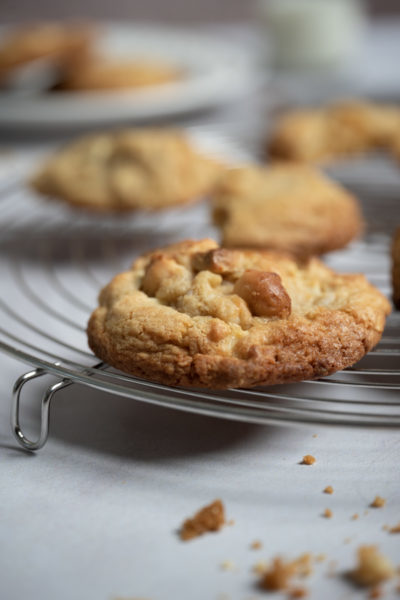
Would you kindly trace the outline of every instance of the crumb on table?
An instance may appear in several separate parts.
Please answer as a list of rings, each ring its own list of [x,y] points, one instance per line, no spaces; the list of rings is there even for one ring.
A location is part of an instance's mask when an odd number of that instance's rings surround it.
[[[182,540],[186,541],[201,535],[207,532],[214,532],[219,530],[225,524],[225,513],[223,504],[221,500],[218,499],[201,509],[191,518],[186,519],[184,522],[180,532],[180,536]]]
[[[315,457],[311,455],[308,454],[308,455],[303,456],[303,458],[300,464],[307,465],[313,465],[316,461]]]
[[[265,560],[261,560],[259,561],[253,565],[252,570],[255,573],[259,575],[261,575],[265,573],[267,571],[269,563]]]
[[[379,552],[376,546],[363,545],[359,547],[357,553],[358,559],[358,563],[355,569],[349,573],[349,575],[353,581],[362,586],[376,586],[386,580],[392,578],[395,574],[395,570],[390,560],[385,556]]]
[[[329,485],[324,488],[323,492],[327,494],[333,494],[334,491],[332,486],[330,485]]]
[[[251,549],[256,550],[261,549],[262,547],[262,542],[259,540],[255,540],[251,543],[250,547]]]
[[[357,520],[359,519],[359,515],[358,513],[354,513],[351,518],[353,520]]]
[[[393,534],[400,533],[400,521],[398,524],[394,526],[389,528],[389,533]]]
[[[370,506],[374,508],[380,508],[384,507],[386,503],[386,499],[383,498],[378,495],[377,495],[373,501],[371,502]]]
[[[309,553],[304,553],[296,559],[292,561],[285,561],[280,557],[275,557],[271,566],[264,571],[261,575],[260,587],[265,590],[270,591],[275,591],[290,590],[289,586],[294,577],[308,577],[312,572],[312,555]]]
[[[222,570],[227,571],[233,571],[237,570],[236,564],[231,560],[228,559],[223,561],[220,566]]]
[[[307,597],[309,593],[307,589],[303,587],[295,587],[289,591],[289,598],[292,599],[299,599]]]
[[[332,510],[328,508],[326,508],[323,513],[323,516],[326,518],[332,518],[333,514]]]
[[[368,598],[370,599],[368,600],[375,600],[380,598],[383,597],[383,592],[382,588],[376,586],[376,587],[371,588]]]

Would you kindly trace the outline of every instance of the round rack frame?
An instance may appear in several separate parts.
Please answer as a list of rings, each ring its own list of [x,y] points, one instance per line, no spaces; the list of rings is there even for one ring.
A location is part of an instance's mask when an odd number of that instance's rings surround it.
[[[188,237],[198,238],[217,234],[209,224],[208,209],[204,203],[155,215],[137,214],[130,217],[108,217],[77,213],[59,204],[40,201],[25,187],[24,178],[18,171],[0,179],[0,200],[2,211],[0,226],[0,274],[3,292],[0,302],[0,350],[33,367],[16,381],[13,389],[12,428],[17,441],[27,450],[39,450],[48,439],[50,406],[57,391],[77,383],[130,398],[163,406],[212,416],[261,424],[307,424],[380,427],[398,427],[400,423],[400,313],[391,313],[381,343],[354,367],[322,379],[295,384],[221,391],[169,387],[123,374],[98,361],[87,348],[85,327],[99,290],[116,273],[127,268],[136,255],[150,248]],[[327,256],[325,261],[339,271],[362,272],[387,295],[391,294],[389,274],[389,236],[381,228],[381,218],[380,229],[346,249]],[[41,402],[41,424],[38,438],[34,441],[25,436],[20,425],[20,398],[23,387],[33,379],[54,374],[59,380],[45,389]],[[396,214],[397,195],[390,194],[385,200],[386,223]],[[376,199],[365,198],[368,215],[372,214]]]

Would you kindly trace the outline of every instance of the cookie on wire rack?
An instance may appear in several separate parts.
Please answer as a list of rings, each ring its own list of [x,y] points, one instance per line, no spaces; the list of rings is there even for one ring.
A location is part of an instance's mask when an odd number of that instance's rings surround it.
[[[363,228],[363,219],[358,202],[349,192],[311,166],[298,164],[277,164],[266,168],[251,165],[229,170],[222,176],[212,195],[213,217],[215,224],[221,229],[223,245],[229,247],[276,249],[290,252],[300,256],[320,254],[343,247],[360,234]]]
[[[274,131],[267,141],[267,153],[270,159],[284,161],[298,161],[315,163],[328,162],[339,158],[357,154],[381,147],[390,149],[393,141],[400,130],[400,107],[355,100],[335,103],[321,108],[306,108],[290,111],[279,119]]]
[[[184,131],[164,128],[138,128],[88,135],[74,141],[59,151],[46,162],[32,178],[31,183],[34,190],[47,197],[60,199],[73,206],[100,212],[116,212],[137,210],[158,210],[195,201],[207,194],[215,183],[223,168],[219,162],[198,151]]]
[[[397,228],[393,237],[392,245],[391,249],[392,263],[392,280],[393,302],[397,310],[400,310],[400,227]]]
[[[232,250],[220,248],[213,240],[205,239],[200,241],[185,241],[146,254],[136,260],[129,271],[117,275],[101,292],[98,306],[91,315],[87,329],[89,346],[100,359],[121,370],[139,377],[175,386],[195,386],[211,388],[243,387],[292,382],[325,376],[351,365],[363,357],[380,339],[390,306],[386,298],[361,275],[339,275],[314,258],[306,262],[298,262],[285,254],[268,251]]]

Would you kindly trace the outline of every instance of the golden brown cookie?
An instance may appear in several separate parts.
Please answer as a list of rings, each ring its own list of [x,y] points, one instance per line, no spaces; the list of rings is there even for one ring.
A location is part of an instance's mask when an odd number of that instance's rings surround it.
[[[272,159],[311,162],[322,162],[367,151],[377,147],[383,147],[390,148],[400,129],[400,108],[390,105],[382,105],[358,101],[349,101],[334,104],[318,109],[301,109],[290,112],[280,119],[268,143],[268,154]]]
[[[182,73],[174,66],[162,61],[130,60],[119,60],[104,59],[95,56],[92,60],[78,61],[66,70],[57,88],[62,90],[81,91],[133,88],[139,88],[151,86],[177,81],[182,77]]]
[[[355,363],[379,341],[390,306],[386,298],[361,275],[339,275],[325,266],[316,258],[302,264],[281,253],[222,249],[211,239],[199,241],[185,241],[147,254],[137,259],[129,271],[119,274],[102,290],[99,300],[100,306],[93,312],[88,325],[88,345],[100,359],[121,370],[137,376],[175,386],[199,386],[213,388],[241,387],[292,382],[325,376]]]
[[[166,129],[129,129],[117,132],[93,134],[79,139],[71,143],[50,158],[34,177],[31,183],[34,189],[44,195],[61,199],[71,204],[97,211],[125,211],[137,209],[154,210],[191,202],[208,193],[220,174],[222,167],[214,161],[199,153],[183,132]]]
[[[392,259],[392,278],[393,300],[395,307],[400,311],[400,228],[398,228],[395,233],[393,239],[391,251]]]
[[[250,166],[228,170],[219,182],[213,194],[213,216],[215,224],[222,229],[222,245],[230,247],[253,247],[283,250],[302,256],[322,253],[343,247],[362,231],[362,218],[360,209],[356,200],[338,184],[331,181],[314,168],[307,165],[282,163],[266,168]]]
[[[8,32],[0,42],[0,78],[19,66],[41,58],[51,58],[63,65],[79,56],[80,60],[88,54],[94,35],[92,28],[83,25],[48,23],[40,23],[33,25],[27,26]]]

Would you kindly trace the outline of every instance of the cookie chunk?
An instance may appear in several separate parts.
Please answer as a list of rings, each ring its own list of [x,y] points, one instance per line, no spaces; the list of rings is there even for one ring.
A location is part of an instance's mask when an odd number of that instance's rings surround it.
[[[130,129],[117,132],[90,135],[74,141],[48,160],[32,180],[32,185],[35,190],[47,196],[61,199],[73,205],[99,211],[127,211],[137,209],[154,210],[191,202],[208,193],[220,174],[222,167],[216,162],[197,152],[183,132],[164,129]]]
[[[220,530],[225,523],[225,511],[224,506],[221,500],[218,499],[199,510],[193,517],[185,520],[180,531],[180,536],[183,541],[187,541],[208,532],[215,532]]]
[[[391,252],[392,256],[392,277],[393,299],[394,304],[397,309],[400,310],[400,228],[398,228],[395,233],[393,239]]]
[[[316,259],[301,264],[281,253],[262,251],[244,251],[223,249],[210,239],[199,241],[184,241],[147,254],[137,259],[130,270],[116,276],[102,291],[99,298],[99,307],[93,312],[88,325],[88,345],[100,359],[121,370],[137,376],[175,386],[199,386],[213,388],[241,387],[292,382],[325,376],[355,363],[379,341],[390,306],[386,298],[361,275],[338,275]]]
[[[0,78],[4,77],[15,68],[35,60],[43,58],[50,58],[64,65],[79,56],[81,61],[88,53],[93,40],[93,30],[86,26],[69,24],[43,23],[24,27],[11,31],[4,36],[0,43]]]
[[[319,109],[301,109],[290,112],[280,120],[268,144],[268,153],[271,158],[282,160],[312,162],[325,162],[333,159],[360,153],[379,147],[390,148],[400,129],[400,108],[390,105],[382,105],[364,102],[351,101],[333,104]]]
[[[216,225],[222,229],[222,245],[229,247],[254,247],[284,250],[300,256],[319,254],[343,247],[361,232],[363,223],[360,209],[356,200],[338,184],[334,183],[311,166],[294,164],[278,164],[268,168],[248,166],[227,171],[218,184],[213,195],[213,218]]]
[[[57,88],[63,90],[101,90],[146,87],[176,81],[182,77],[182,73],[172,65],[160,61],[114,60],[97,57],[90,60],[75,62],[64,74]]]

